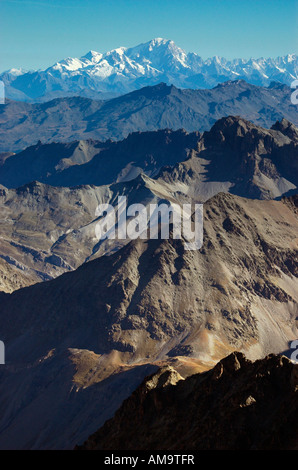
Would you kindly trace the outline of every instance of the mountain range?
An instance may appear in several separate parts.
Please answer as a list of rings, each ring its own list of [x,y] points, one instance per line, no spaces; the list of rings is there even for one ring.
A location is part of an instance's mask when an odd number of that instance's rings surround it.
[[[256,125],[238,116],[228,116],[218,120],[210,130],[203,133],[166,130],[130,134],[127,138],[121,141],[79,141],[66,144],[61,143],[41,144],[29,147],[21,152],[7,157],[0,167],[0,183],[8,188],[16,188],[35,181],[54,186],[69,186],[92,185],[96,186],[131,181],[142,173],[161,182],[174,185],[185,185],[184,193],[194,199],[203,201],[220,190],[224,190],[247,197],[266,198],[275,198],[298,188],[298,178],[297,155],[298,137],[297,127],[285,119],[276,122],[269,130]]]
[[[283,57],[274,58],[240,59],[228,60],[217,56],[204,60],[195,53],[187,53],[170,40],[157,38],[132,48],[120,47],[105,53],[90,51],[81,58],[66,58],[56,63],[45,70],[27,71],[20,69],[11,69],[1,74],[0,79],[4,82],[7,98],[28,101],[46,101],[53,98],[77,95],[98,99],[104,99],[109,97],[126,93],[147,86],[163,82],[183,88],[211,88],[220,83],[230,80],[242,79],[252,84],[260,86],[268,86],[271,81],[276,81],[289,85],[298,76],[298,57],[294,54],[289,54]]]
[[[298,185],[297,149],[298,143],[298,128],[285,119],[278,121],[269,129],[265,129],[237,116],[229,116],[219,119],[210,130],[202,134],[194,132],[163,130],[130,134],[126,139],[117,142],[79,141],[68,144],[58,143],[34,145],[17,154],[8,156],[0,167],[0,184],[8,188],[16,188],[35,181],[54,186],[69,186],[92,185],[96,186],[131,181],[142,173],[173,188],[180,185],[180,191],[196,200],[204,201],[219,191],[228,191],[241,196],[265,199],[273,199],[296,189]]]
[[[0,449],[60,449],[71,448],[83,442],[110,418],[146,375],[162,365],[174,365],[178,373],[184,377],[210,368],[221,359],[235,350],[242,351],[252,360],[288,349],[289,342],[297,338],[297,229],[297,197],[285,198],[281,201],[259,201],[221,193],[208,200],[204,206],[204,243],[200,251],[185,251],[184,240],[134,240],[109,256],[102,256],[52,280],[17,290],[10,294],[0,293],[0,332],[6,347],[6,364],[0,369]]]
[[[283,117],[297,126],[298,122],[297,106],[291,103],[291,88],[285,84],[273,83],[267,87],[254,86],[242,80],[224,82],[210,90],[183,90],[161,83],[155,86],[142,88],[120,97],[106,101],[99,101],[78,97],[57,99],[44,103],[34,104],[7,100],[5,104],[0,106],[0,152],[5,153],[0,159],[0,164],[7,156],[7,152],[18,152],[40,141],[44,143],[57,142],[67,142],[90,139],[104,141],[108,139],[119,140],[123,139],[133,132],[152,131],[165,128],[176,130],[183,128],[188,132],[209,130],[218,119],[231,115],[238,115],[259,125],[268,128]]]
[[[271,129],[262,128],[239,117],[230,116],[217,121],[210,130],[203,133],[165,130],[132,134],[121,142],[80,141],[69,144],[38,144],[12,156],[7,156],[0,170],[1,231],[0,246],[0,259],[2,266],[1,290],[10,292],[19,287],[54,278],[66,271],[75,269],[87,261],[118,250],[126,241],[100,241],[95,237],[96,211],[98,204],[110,204],[116,208],[119,196],[126,196],[128,204],[141,203],[149,210],[149,204],[163,202],[181,205],[186,202],[201,203],[222,192],[255,199],[277,199],[297,192],[298,182],[297,158],[298,135],[296,127],[284,119],[275,123]]]
[[[92,140],[82,140],[69,143],[58,143],[42,144],[41,142],[7,158],[0,168],[0,183],[9,188],[17,187],[36,180],[54,186],[77,186],[83,184],[101,185],[134,179],[141,171],[150,176],[155,175],[162,166],[174,164],[187,158],[188,150],[195,147],[200,136],[199,132],[188,133],[183,131],[160,130],[156,131],[130,134],[126,139],[114,142],[110,140],[103,142]]]
[[[275,59],[228,60],[216,57],[206,60],[178,48],[172,41],[157,39],[133,48],[120,48],[104,54],[91,51],[80,59],[66,59],[43,71],[12,70],[0,75],[6,86],[6,101],[0,107],[0,336],[5,345],[5,363],[0,366],[0,449],[215,449],[297,448],[297,367],[289,360],[292,343],[298,336],[298,128],[297,106],[291,102],[291,83],[297,76],[297,58],[294,54]],[[103,239],[96,236],[96,228],[104,215],[98,211],[99,204],[108,204],[119,213],[118,196],[126,196],[128,205],[143,204],[148,214],[150,204],[203,204],[203,245],[198,249],[189,251],[184,237],[173,237],[173,219],[169,220],[169,238]]]

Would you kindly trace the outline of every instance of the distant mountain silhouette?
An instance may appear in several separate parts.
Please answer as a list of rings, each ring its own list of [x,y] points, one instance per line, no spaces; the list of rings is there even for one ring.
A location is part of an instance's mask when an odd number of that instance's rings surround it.
[[[0,107],[0,152],[19,151],[40,141],[44,143],[92,139],[103,141],[110,139],[118,140],[127,137],[129,133],[140,131],[150,131],[167,128],[175,130],[183,128],[188,132],[209,130],[216,120],[229,115],[238,115],[257,124],[268,128],[278,120],[284,118],[298,125],[298,108],[290,102],[291,90],[288,86],[276,83],[266,88],[251,85],[242,80],[224,82],[210,90],[199,90],[181,89],[161,83],[152,87],[146,87],[123,96],[107,101],[95,101],[85,98],[77,97],[57,99],[41,104],[33,104],[10,101]]]

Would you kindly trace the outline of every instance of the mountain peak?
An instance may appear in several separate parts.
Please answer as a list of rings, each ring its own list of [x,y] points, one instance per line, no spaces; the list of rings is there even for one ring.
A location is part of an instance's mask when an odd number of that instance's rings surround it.
[[[178,47],[173,40],[169,39],[160,38],[156,38],[154,39],[153,39],[147,43],[149,46],[157,48],[164,47],[173,47],[178,49],[182,49]]]
[[[281,119],[281,120],[272,125],[271,129],[274,130],[279,131],[293,140],[297,142],[298,140],[298,131],[297,127],[288,120],[284,118]]]
[[[161,81],[172,84],[180,88],[212,88],[219,83],[239,79],[244,79],[253,85],[268,86],[278,89],[290,84],[298,75],[298,59],[296,55],[290,55],[273,59],[237,59],[229,60],[215,55],[211,58],[204,60],[195,53],[187,52],[175,44],[174,40],[157,37],[133,47],[120,47],[101,53],[91,50],[84,56],[80,58],[68,58],[60,61],[45,70],[36,71],[25,74],[21,71],[4,73],[0,76],[6,87],[6,97],[14,99],[20,95],[22,100],[36,100],[46,97],[66,96],[72,94],[93,97],[95,93],[115,94],[122,95],[146,85],[153,85]]]
[[[86,59],[90,61],[99,60],[102,58],[103,54],[100,53],[96,51],[90,50],[88,53],[81,57],[81,59]]]
[[[159,37],[157,38],[155,38],[148,42],[149,44],[153,45],[157,45],[166,44],[172,42],[173,44],[173,41],[171,40]]]
[[[257,127],[250,121],[246,120],[240,116],[234,115],[230,115],[221,118],[214,124],[209,132],[213,135],[214,133],[218,133],[218,131],[223,132],[227,129],[233,128],[236,129],[240,127],[241,129],[242,127],[245,132],[253,127]]]

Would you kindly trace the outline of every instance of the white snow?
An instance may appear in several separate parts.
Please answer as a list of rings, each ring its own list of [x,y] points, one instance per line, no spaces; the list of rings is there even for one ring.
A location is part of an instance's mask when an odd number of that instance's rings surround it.
[[[69,57],[56,63],[44,71],[45,73],[67,82],[71,91],[72,79],[79,75],[87,79],[84,83],[88,83],[88,78],[93,79],[92,86],[99,91],[104,91],[106,85],[111,90],[118,91],[122,80],[125,87],[127,86],[131,89],[136,89],[134,81],[143,78],[149,80],[161,75],[169,82],[179,87],[184,88],[189,86],[188,78],[199,76],[203,77],[207,86],[216,86],[216,75],[224,75],[227,81],[239,76],[245,76],[246,80],[252,83],[262,85],[270,83],[271,79],[278,72],[285,75],[285,83],[298,73],[298,59],[296,54],[290,54],[274,59],[270,58],[248,59],[236,59],[230,60],[217,56],[204,60],[198,55],[194,53],[187,53],[170,40],[158,37],[150,41],[131,48],[123,47],[116,48],[103,54],[92,50],[80,58],[73,58]],[[27,72],[20,69],[12,69],[6,73],[15,78]],[[194,80],[193,87],[197,84]],[[210,67],[213,69],[210,75]],[[197,87],[201,86],[199,81]]]

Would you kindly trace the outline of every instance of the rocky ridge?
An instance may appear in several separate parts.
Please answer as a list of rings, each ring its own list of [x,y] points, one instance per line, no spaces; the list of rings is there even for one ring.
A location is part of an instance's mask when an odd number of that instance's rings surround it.
[[[298,450],[298,408],[297,404],[298,382],[298,364],[294,365],[284,356],[271,355],[255,362],[248,361],[240,352],[234,352],[222,360],[210,371],[191,376],[183,380],[172,367],[163,368],[146,379],[120,407],[113,418],[108,421],[82,445],[75,448],[79,450],[166,450],[175,451],[222,450]]]

